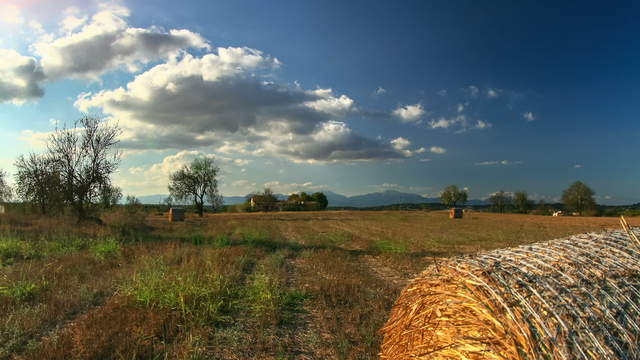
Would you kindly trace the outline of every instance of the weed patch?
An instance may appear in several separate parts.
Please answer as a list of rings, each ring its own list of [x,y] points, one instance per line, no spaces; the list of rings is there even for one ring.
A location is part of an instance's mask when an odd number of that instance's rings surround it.
[[[100,260],[111,260],[116,258],[120,256],[122,248],[119,242],[113,238],[109,238],[98,242],[91,246],[91,251],[94,255],[94,256]]]

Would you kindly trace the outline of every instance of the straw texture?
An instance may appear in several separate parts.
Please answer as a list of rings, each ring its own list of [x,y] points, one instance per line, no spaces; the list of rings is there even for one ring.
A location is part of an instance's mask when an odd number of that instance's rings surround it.
[[[636,240],[623,230],[584,234],[532,245],[503,249],[462,258],[454,258],[434,265],[427,269],[405,288],[393,307],[390,318],[383,329],[382,359],[640,359],[640,248],[636,242],[639,229],[630,230]]]

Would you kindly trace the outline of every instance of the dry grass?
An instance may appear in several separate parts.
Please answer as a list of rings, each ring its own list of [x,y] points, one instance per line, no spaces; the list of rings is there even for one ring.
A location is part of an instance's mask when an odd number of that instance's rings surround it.
[[[184,223],[168,223],[164,215],[152,215],[134,225],[129,217],[119,213],[106,215],[104,225],[77,225],[67,218],[49,219],[32,216],[0,216],[0,323],[0,358],[150,358],[279,359],[376,359],[382,338],[378,330],[386,321],[390,308],[407,281],[438,258],[534,242],[609,227],[618,227],[616,218],[558,218],[520,215],[466,214],[462,220],[448,220],[446,212],[335,212],[210,215],[202,219],[189,215]]]

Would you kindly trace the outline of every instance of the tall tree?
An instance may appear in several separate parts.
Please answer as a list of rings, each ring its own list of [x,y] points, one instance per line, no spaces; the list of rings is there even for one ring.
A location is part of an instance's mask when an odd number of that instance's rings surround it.
[[[594,209],[597,205],[594,198],[595,192],[585,184],[579,181],[576,181],[568,188],[563,192],[562,199],[566,210],[580,213],[581,214],[586,211]]]
[[[488,199],[494,212],[504,213],[507,209],[512,203],[513,198],[502,190],[495,193],[490,196]]]
[[[112,125],[96,117],[85,115],[75,122],[73,129],[65,127],[55,130],[50,137],[47,148],[50,156],[61,176],[63,188],[63,192],[66,202],[70,204],[75,211],[79,220],[85,219],[90,206],[99,200],[101,186],[110,183],[110,177],[116,171],[119,164],[120,154],[115,148],[122,130],[116,125]]]
[[[205,202],[209,202],[215,210],[222,206],[222,197],[219,193],[218,188],[218,182],[217,178],[220,170],[215,164],[213,159],[204,157],[194,159],[192,163],[175,172],[170,175],[169,191],[172,198],[178,201],[192,201],[196,207],[198,214],[203,217]]]
[[[442,204],[449,207],[455,207],[458,202],[462,204],[466,203],[467,199],[467,191],[459,189],[456,185],[448,185],[443,191],[440,197]]]
[[[513,200],[516,210],[521,213],[527,213],[528,211],[531,207],[531,202],[529,201],[527,193],[523,191],[519,191],[521,192],[515,192],[514,195]]]
[[[63,208],[64,203],[62,179],[55,163],[48,154],[36,154],[32,153],[25,157],[22,155],[18,157],[15,163],[16,173],[15,172],[16,194],[21,200],[33,204],[43,214],[59,211]]]
[[[328,200],[325,194],[321,192],[316,192],[311,195],[311,197],[314,201],[318,203],[318,208],[319,210],[323,210],[327,208],[328,204]]]
[[[0,203],[2,203],[10,201],[12,197],[12,190],[8,183],[6,171],[0,170]]]

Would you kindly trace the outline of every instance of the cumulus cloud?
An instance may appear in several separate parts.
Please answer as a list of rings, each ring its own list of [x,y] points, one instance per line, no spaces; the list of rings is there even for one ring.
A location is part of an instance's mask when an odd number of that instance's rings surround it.
[[[401,106],[395,109],[392,114],[398,118],[403,122],[416,122],[425,114],[425,110],[423,108],[422,104],[417,104],[413,105],[409,105]]]
[[[21,104],[29,100],[41,97],[44,92],[39,83],[44,79],[44,75],[38,65],[37,60],[31,57],[24,56],[13,50],[4,49],[0,49],[0,103],[7,102],[11,102],[15,104]]]
[[[496,98],[499,96],[498,92],[499,91],[491,88],[490,87],[487,91],[487,97],[491,99]]]
[[[533,113],[531,112],[526,112],[523,114],[523,118],[527,121],[530,122],[535,120],[535,117]]]
[[[448,118],[444,117],[440,117],[436,119],[431,120],[428,124],[430,128],[435,129],[442,129],[457,128],[457,132],[464,132],[470,129],[476,129],[480,130],[485,129],[492,127],[492,124],[486,121],[481,120],[477,120],[471,123],[465,114],[461,114],[454,117]]]
[[[432,146],[429,150],[430,152],[438,154],[444,154],[446,151],[446,149],[441,147],[436,146]]]
[[[521,161],[501,160],[502,161],[493,160],[492,161],[488,161],[476,162],[475,165],[478,166],[490,166],[499,165],[503,166],[516,165],[523,164],[523,162]]]
[[[379,96],[384,94],[388,91],[387,90],[380,86],[374,91],[374,95]]]
[[[187,30],[171,30],[165,33],[156,28],[147,29],[130,27],[125,20],[130,14],[129,8],[117,5],[105,6],[89,20],[83,17],[77,17],[75,13],[70,14],[62,21],[61,26],[65,34],[57,38],[35,43],[33,47],[37,55],[41,57],[41,66],[48,79],[54,80],[66,77],[94,79],[98,79],[101,74],[118,67],[125,67],[131,71],[136,71],[139,64],[145,64],[157,60],[169,58],[176,55],[180,50],[191,48],[208,49],[209,45],[200,35]]]
[[[346,123],[338,120],[354,109],[354,101],[346,95],[337,95],[330,89],[305,90],[298,84],[290,86],[263,80],[272,77],[272,71],[279,67],[279,61],[253,48],[217,48],[216,50],[199,58],[187,54],[158,65],[139,75],[125,87],[80,95],[75,104],[82,112],[97,108],[117,120],[124,129],[123,145],[132,148],[178,148],[217,145],[218,151],[250,153],[254,155],[272,154],[284,156],[296,161],[349,161],[404,158],[408,150],[399,151],[388,143],[363,137],[354,133]]]

